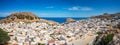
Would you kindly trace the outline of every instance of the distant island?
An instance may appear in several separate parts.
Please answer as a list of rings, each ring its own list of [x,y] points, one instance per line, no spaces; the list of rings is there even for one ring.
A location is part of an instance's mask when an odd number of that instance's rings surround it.
[[[7,40],[3,41],[4,39],[5,38],[1,39],[0,40],[0,45],[107,45],[111,44],[114,45],[118,44],[119,45],[120,37],[120,13],[111,14],[105,13],[102,15],[96,16],[92,16],[89,18],[80,20],[76,20],[69,18],[66,19],[66,22],[65,22],[61,24],[54,21],[47,20],[39,18],[34,14],[30,12],[15,12],[13,13],[5,18],[5,19],[0,20],[0,31],[5,32],[6,36],[4,37],[7,37]],[[9,35],[10,39],[8,37]],[[0,33],[2,34],[1,32]]]

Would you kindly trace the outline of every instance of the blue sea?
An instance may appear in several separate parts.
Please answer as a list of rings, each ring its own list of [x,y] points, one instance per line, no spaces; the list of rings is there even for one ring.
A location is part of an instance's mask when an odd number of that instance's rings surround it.
[[[40,18],[48,20],[51,20],[59,23],[63,23],[66,22],[67,17],[40,17]],[[68,17],[73,19],[76,20],[87,19],[89,17]],[[0,20],[6,18],[4,17],[0,17]]]

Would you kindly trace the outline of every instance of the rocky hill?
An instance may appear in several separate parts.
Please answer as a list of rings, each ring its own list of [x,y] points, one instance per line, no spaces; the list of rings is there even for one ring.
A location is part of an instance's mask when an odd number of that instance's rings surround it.
[[[23,21],[24,22],[42,22],[54,24],[55,22],[42,19],[41,19],[34,14],[30,12],[15,12],[13,13],[5,18],[5,19],[0,20],[0,23],[4,23],[15,22]]]
[[[102,15],[97,16],[93,16],[90,18],[95,18],[106,19],[111,19],[116,18],[114,19],[120,18],[120,13],[112,14],[105,13]]]
[[[75,20],[71,18],[67,18],[66,21],[66,22],[70,23],[71,22],[75,22]]]

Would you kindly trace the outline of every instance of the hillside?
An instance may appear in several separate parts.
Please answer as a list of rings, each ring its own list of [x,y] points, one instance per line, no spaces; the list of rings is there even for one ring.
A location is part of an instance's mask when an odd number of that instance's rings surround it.
[[[105,13],[102,15],[97,16],[93,16],[90,18],[95,18],[106,19],[113,19],[114,18],[115,19],[120,18],[120,13],[112,14]]]
[[[30,12],[15,12],[13,13],[5,18],[5,19],[0,20],[0,23],[4,23],[17,22],[23,21],[24,22],[30,22],[28,23],[33,22],[43,22],[48,23],[55,24],[56,22],[46,20],[42,19],[41,19],[34,14]]]

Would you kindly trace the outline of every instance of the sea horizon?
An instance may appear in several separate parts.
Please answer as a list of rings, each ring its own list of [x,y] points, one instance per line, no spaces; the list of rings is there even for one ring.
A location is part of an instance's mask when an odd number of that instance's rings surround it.
[[[67,21],[65,20],[68,18],[70,18],[74,20],[80,20],[90,18],[88,17],[39,17],[39,18],[47,20],[54,21],[59,23],[63,23]],[[5,18],[7,17],[0,17],[0,20]]]

